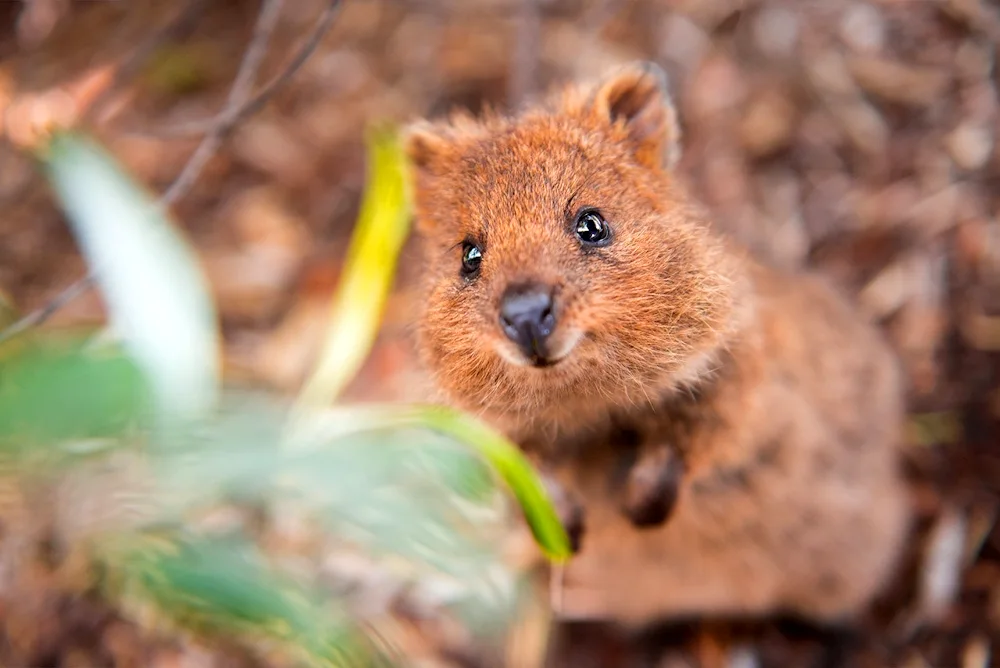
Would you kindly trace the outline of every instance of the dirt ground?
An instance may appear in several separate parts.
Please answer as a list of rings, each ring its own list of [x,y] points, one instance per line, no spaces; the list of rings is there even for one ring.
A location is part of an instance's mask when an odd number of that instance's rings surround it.
[[[173,210],[200,253],[219,303],[225,331],[227,373],[284,390],[295,390],[315,352],[364,180],[362,130],[367,121],[437,114],[453,105],[510,107],[553,82],[597,73],[628,59],[654,59],[667,69],[683,124],[684,152],[680,170],[723,227],[775,264],[818,267],[846,287],[881,324],[906,364],[912,418],[908,444],[919,522],[908,564],[857,640],[835,643],[849,666],[1000,666],[1000,528],[996,524],[1000,486],[1000,126],[996,60],[1000,43],[1000,2],[978,0],[344,0],[316,51],[257,113],[237,123]],[[251,38],[259,1],[141,0],[114,1],[29,0],[0,3],[0,106],[113,66],[122,68],[122,81],[104,101],[91,127],[140,179],[158,193],[170,187],[225,101]],[[0,290],[22,314],[40,308],[86,271],[64,223],[29,162],[5,143],[0,144]],[[759,624],[695,624],[663,631],[658,666],[810,666],[828,658],[815,632],[770,622]],[[408,249],[379,345],[349,392],[356,399],[419,397],[420,378],[408,342],[413,269]],[[62,642],[54,635],[39,646],[9,640],[0,654],[5,665],[108,665],[124,623],[107,611],[88,616],[76,611],[59,629],[91,640]],[[327,1],[284,2],[262,62],[259,83],[281,73],[314,27]],[[571,665],[641,666],[619,640],[592,629],[578,629],[565,645],[605,657],[600,664],[578,660]],[[97,323],[104,316],[98,296],[88,291],[52,315],[47,327]],[[0,608],[8,635],[29,623],[8,604]],[[106,646],[80,660],[72,648],[90,642]]]

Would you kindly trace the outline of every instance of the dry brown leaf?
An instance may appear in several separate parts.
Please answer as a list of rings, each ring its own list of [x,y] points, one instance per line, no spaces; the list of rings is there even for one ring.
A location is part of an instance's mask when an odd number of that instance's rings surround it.
[[[846,59],[847,66],[853,78],[862,89],[869,94],[891,102],[913,106],[926,107],[939,100],[950,80],[948,72],[937,68],[921,67],[876,56],[853,56]]]

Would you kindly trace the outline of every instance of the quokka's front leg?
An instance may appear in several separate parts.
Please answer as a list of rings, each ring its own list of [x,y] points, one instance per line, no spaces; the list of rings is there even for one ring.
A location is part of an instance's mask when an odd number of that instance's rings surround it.
[[[648,528],[662,525],[669,517],[676,503],[684,470],[684,464],[675,447],[669,441],[632,435],[632,441],[622,455],[622,466],[618,474],[622,483],[621,498],[622,510],[636,528]]]

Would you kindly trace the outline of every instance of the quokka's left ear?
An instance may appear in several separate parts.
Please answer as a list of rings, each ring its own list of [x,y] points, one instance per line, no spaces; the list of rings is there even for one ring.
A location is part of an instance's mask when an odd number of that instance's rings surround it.
[[[668,91],[668,79],[664,70],[654,63],[646,61],[637,61],[628,64],[598,83],[591,101],[591,111],[604,121],[613,125],[621,125],[625,130],[638,162],[650,167],[672,169],[680,158],[680,140],[681,134],[676,111]]]

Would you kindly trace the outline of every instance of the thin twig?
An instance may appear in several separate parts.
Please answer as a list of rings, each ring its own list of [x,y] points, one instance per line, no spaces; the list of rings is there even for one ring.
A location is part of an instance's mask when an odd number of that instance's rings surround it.
[[[161,204],[165,206],[171,205],[188,191],[223,142],[225,137],[235,125],[238,111],[246,102],[255,80],[268,43],[275,27],[283,0],[263,0],[250,45],[237,73],[236,78],[230,90],[225,107],[212,128],[203,139],[178,176],[160,199]]]
[[[262,109],[277,90],[290,80],[317,48],[337,15],[341,4],[341,0],[331,0],[320,17],[313,32],[304,43],[297,54],[284,70],[262,87],[260,91],[235,113],[232,122],[237,125]],[[208,131],[224,117],[225,110],[215,117],[181,124],[155,133],[157,137],[180,137],[197,135]]]
[[[39,309],[18,320],[0,333],[0,344],[33,327],[40,325],[60,309],[86,292],[92,284],[93,275],[89,273],[78,279]]]
[[[508,104],[512,109],[516,109],[527,101],[535,92],[541,37],[541,14],[538,0],[520,0],[517,19],[517,39],[513,49],[508,81]]]
[[[151,35],[129,54],[124,63],[117,68],[110,83],[83,111],[78,122],[84,125],[99,117],[102,111],[124,84],[133,79],[153,54],[162,44],[178,39],[192,29],[203,12],[208,0],[189,0],[183,8],[164,26]],[[25,179],[19,183],[15,183],[0,192],[0,207],[20,195],[32,184],[32,179]],[[4,169],[4,156],[9,154],[8,162],[13,162],[21,156],[12,144],[0,137],[0,172]]]
[[[160,205],[167,206],[175,202],[192,184],[226,136],[236,125],[261,109],[275,92],[288,81],[316,49],[338,13],[341,0],[330,0],[320,17],[314,30],[288,66],[270,81],[252,98],[245,100],[251,88],[264,53],[264,47],[270,36],[281,0],[265,0],[260,12],[252,41],[227,100],[226,108],[202,130],[210,132],[189,159],[179,175],[159,200]],[[42,307],[17,321],[0,333],[0,343],[30,328],[41,325],[59,310],[92,287],[95,277],[93,270],[67,287]]]
[[[119,89],[123,85],[134,78],[158,48],[164,44],[175,40],[192,30],[201,16],[207,4],[207,0],[190,0],[171,21],[146,39],[131,53],[126,61],[116,70],[113,80],[106,90],[101,93],[88,108],[81,120],[86,122],[97,116]]]

